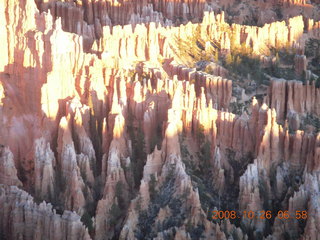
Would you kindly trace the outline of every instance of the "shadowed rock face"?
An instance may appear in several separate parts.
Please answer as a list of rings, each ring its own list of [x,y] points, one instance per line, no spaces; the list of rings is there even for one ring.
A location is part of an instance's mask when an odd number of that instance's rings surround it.
[[[314,66],[320,56],[320,23],[313,13],[318,11],[315,2],[295,1],[276,2],[279,9],[272,8],[274,1],[223,2],[201,1],[59,1],[9,0],[0,2],[0,210],[3,216],[0,220],[0,238],[9,239],[244,239],[319,239],[320,131],[319,69]],[[245,212],[272,211],[272,219],[250,219],[239,214]],[[239,217],[224,220],[214,219],[214,210],[236,211]],[[262,19],[257,19],[252,9],[268,13]],[[280,220],[279,211],[286,211],[293,218]],[[257,26],[241,25],[253,18]],[[249,20],[244,18],[244,11],[250,11]],[[239,8],[239,15],[230,16]],[[299,6],[303,15],[296,14]]]
[[[66,211],[61,215],[56,214],[55,210],[52,209],[52,205],[44,202],[38,204],[34,203],[33,198],[26,192],[14,186],[8,186],[0,184],[0,196],[1,206],[6,206],[1,208],[1,213],[3,217],[1,224],[1,231],[3,239],[43,239],[41,238],[50,239],[83,239],[87,240],[91,239],[86,228],[82,224],[78,215],[74,212]],[[10,219],[8,221],[4,219]]]

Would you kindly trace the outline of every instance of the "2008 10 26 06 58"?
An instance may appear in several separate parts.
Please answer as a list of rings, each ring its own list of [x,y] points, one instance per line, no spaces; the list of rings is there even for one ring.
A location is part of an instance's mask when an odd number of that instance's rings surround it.
[[[298,211],[298,210],[293,213],[288,213],[290,212],[286,210],[284,211],[280,210],[276,212],[273,212],[269,210],[265,211],[266,210],[256,211],[238,211],[240,212],[234,211],[229,211],[227,210],[223,211],[213,210],[212,213],[212,218],[213,220],[222,219],[238,219],[242,218],[253,219],[270,219],[274,217],[281,219],[292,219],[303,220],[307,219],[308,215],[308,211]]]

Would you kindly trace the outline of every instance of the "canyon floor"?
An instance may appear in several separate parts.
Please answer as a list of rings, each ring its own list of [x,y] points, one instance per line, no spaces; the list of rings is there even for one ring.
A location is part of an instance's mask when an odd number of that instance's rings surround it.
[[[320,240],[320,0],[238,1],[170,0],[0,0],[0,239],[9,240],[148,240],[194,240],[198,239],[237,240]]]

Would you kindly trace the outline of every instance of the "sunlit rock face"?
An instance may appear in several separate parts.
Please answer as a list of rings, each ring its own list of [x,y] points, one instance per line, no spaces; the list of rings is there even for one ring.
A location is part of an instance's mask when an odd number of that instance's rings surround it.
[[[320,105],[320,19],[316,1],[227,1],[219,2],[199,0],[116,1],[82,0],[73,1],[39,0],[0,1],[0,210],[0,238],[7,239],[184,239],[319,239]],[[271,218],[249,218],[269,211]]]

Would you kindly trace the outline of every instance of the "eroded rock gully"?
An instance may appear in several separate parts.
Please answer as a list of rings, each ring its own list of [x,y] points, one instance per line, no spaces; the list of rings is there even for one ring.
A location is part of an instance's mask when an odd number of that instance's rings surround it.
[[[320,158],[319,111],[319,80],[308,68],[309,57],[303,53],[309,38],[318,39],[320,35],[320,25],[317,19],[295,16],[284,21],[270,22],[261,27],[225,23],[225,12],[213,12],[217,3],[201,1],[59,1],[0,1],[0,39],[1,47],[0,70],[0,208],[3,216],[0,220],[0,236],[4,239],[201,239],[289,239],[318,239],[320,219],[319,210]],[[252,56],[259,57],[266,55],[266,49],[291,48],[295,54],[292,64],[296,78],[305,78],[305,83],[276,78],[267,74],[268,91],[251,98],[245,110],[230,112],[244,100],[235,95],[235,88],[241,86],[231,68],[223,64],[240,45],[244,49],[251,49]],[[205,43],[200,53],[204,56],[211,51],[219,51],[215,60],[212,56],[196,63],[193,67],[182,65],[185,56],[180,54],[179,43],[192,39],[195,35],[199,36],[196,48]],[[213,210],[255,211],[270,210],[274,217],[270,220],[230,219],[221,221],[211,219]],[[283,220],[275,217],[279,210],[288,212],[293,216],[299,211],[308,211],[308,218],[300,220],[294,218]],[[275,57],[265,57],[268,66],[276,67],[279,60]],[[283,1],[284,9],[289,5],[307,5],[307,2]],[[210,71],[200,71],[199,62],[210,63]],[[244,82],[256,77],[245,76]],[[269,1],[259,4],[268,7]],[[197,53],[187,56],[196,59]]]

